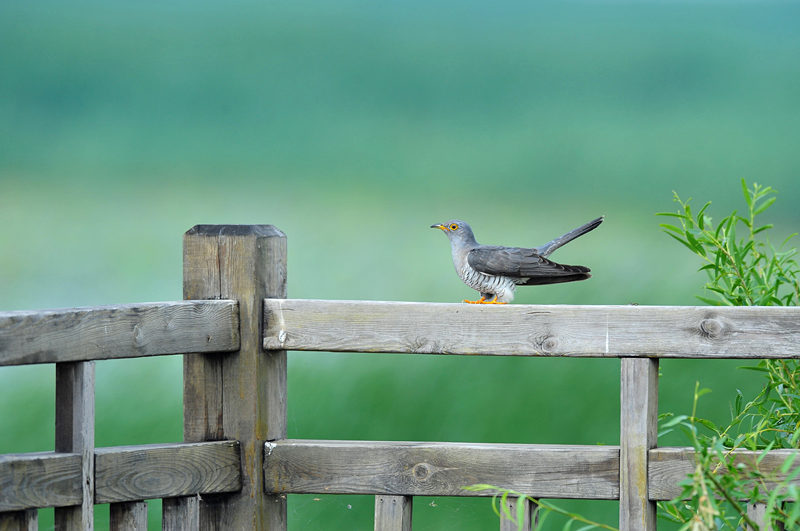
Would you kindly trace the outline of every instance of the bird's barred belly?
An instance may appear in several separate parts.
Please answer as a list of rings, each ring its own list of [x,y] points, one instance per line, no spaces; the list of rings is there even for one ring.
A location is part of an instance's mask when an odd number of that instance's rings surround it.
[[[483,293],[489,293],[497,296],[498,302],[508,302],[513,301],[516,284],[508,277],[488,275],[480,272],[467,265],[457,270],[460,278],[471,288]]]

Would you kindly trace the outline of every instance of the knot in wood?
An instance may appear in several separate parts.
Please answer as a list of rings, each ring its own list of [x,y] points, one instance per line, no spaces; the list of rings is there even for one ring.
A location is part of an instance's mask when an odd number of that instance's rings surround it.
[[[717,319],[712,318],[702,319],[700,326],[700,331],[702,336],[706,338],[713,339],[721,337],[724,332],[724,324]]]
[[[426,463],[419,463],[412,468],[412,473],[415,479],[419,481],[424,481],[428,479],[431,473],[430,466]]]
[[[139,347],[144,346],[145,342],[144,334],[139,324],[136,324],[133,329],[133,338],[135,346]]]
[[[538,351],[542,353],[550,353],[554,351],[558,348],[558,340],[556,337],[549,335],[539,335],[531,338],[534,348]]]
[[[543,341],[542,346],[542,350],[545,352],[552,352],[556,350],[558,346],[558,339],[552,336],[549,336]]]

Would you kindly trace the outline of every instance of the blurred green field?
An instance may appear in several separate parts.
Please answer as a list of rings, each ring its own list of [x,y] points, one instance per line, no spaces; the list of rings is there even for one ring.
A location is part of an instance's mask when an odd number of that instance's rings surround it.
[[[672,210],[671,191],[713,202],[719,216],[742,206],[738,181],[743,177],[776,187],[781,196],[768,216],[780,238],[798,229],[800,110],[800,5],[794,3],[648,2],[390,2],[74,2],[0,2],[0,311],[181,299],[181,234],[197,223],[270,223],[288,234],[290,297],[455,302],[474,294],[454,275],[445,237],[428,225],[456,217],[470,221],[480,242],[536,246],[600,214],[608,216],[600,229],[556,252],[555,260],[591,266],[594,278],[584,282],[518,290],[517,303],[614,304],[695,304],[703,280],[692,257],[659,231],[655,211]],[[290,437],[595,444],[618,442],[618,360],[512,359],[307,353],[291,353],[289,371],[289,433]],[[181,362],[179,358],[105,361],[97,364],[97,446],[175,441],[181,438]],[[0,370],[0,453],[53,449],[53,367],[16,367]],[[715,391],[701,405],[708,417],[725,418],[734,389],[756,389],[753,373],[734,369],[740,362],[667,361],[662,362],[661,411],[687,411],[696,378]],[[372,498],[292,496],[288,507],[291,529],[371,529]],[[415,529],[494,529],[497,521],[486,500],[419,498],[414,507]],[[616,523],[616,503],[565,502],[597,519]],[[150,521],[155,527],[159,508],[154,504]]]

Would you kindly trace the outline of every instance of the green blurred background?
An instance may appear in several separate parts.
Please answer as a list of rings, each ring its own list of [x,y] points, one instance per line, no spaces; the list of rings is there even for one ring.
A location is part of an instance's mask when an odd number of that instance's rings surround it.
[[[672,192],[713,202],[717,217],[743,206],[738,181],[743,177],[778,188],[781,198],[768,215],[778,238],[797,230],[800,161],[800,4],[789,2],[403,2],[314,1],[310,2],[75,2],[5,0],[0,12],[0,311],[181,299],[181,234],[196,223],[275,224],[288,235],[290,297],[455,302],[474,295],[453,272],[446,237],[428,226],[454,217],[470,220],[481,242],[535,246],[603,213],[608,217],[600,229],[557,252],[555,260],[591,266],[595,277],[587,282],[519,289],[517,303],[620,304],[695,304],[703,280],[696,260],[659,231],[654,213],[673,209]],[[289,369],[289,436],[318,438],[604,444],[618,443],[618,361],[291,353]],[[97,364],[97,446],[181,440],[181,358],[102,361]],[[0,453],[53,449],[53,367],[35,366],[0,370]],[[715,390],[701,405],[702,414],[723,420],[735,389],[754,390],[759,384],[753,372],[736,370],[737,362],[664,361],[660,386],[661,411],[688,411],[695,379]],[[289,527],[297,529],[371,529],[372,498],[291,496]],[[418,498],[414,510],[415,530],[495,529],[498,525],[487,500]],[[568,502],[569,507],[615,525],[615,502]],[[161,505],[152,503],[151,522],[156,527]],[[106,527],[107,508],[99,510],[98,527]],[[52,511],[42,511],[43,528],[51,525]]]

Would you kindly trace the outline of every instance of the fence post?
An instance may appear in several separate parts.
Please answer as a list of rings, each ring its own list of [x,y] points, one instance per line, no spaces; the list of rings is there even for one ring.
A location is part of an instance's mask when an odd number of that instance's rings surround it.
[[[374,525],[374,531],[411,531],[412,527],[412,510],[413,498],[408,496],[375,495],[375,502]]]
[[[516,531],[520,529],[527,531],[535,529],[538,522],[538,506],[527,497],[521,498],[516,498],[509,496],[506,500],[506,507],[511,515],[516,519],[519,511],[519,504],[523,504],[522,515],[522,525],[517,521],[506,518],[505,513],[501,510],[500,525],[500,531]]]
[[[242,490],[235,494],[202,497],[198,502],[200,528],[223,529],[286,530],[286,497],[264,494],[263,459],[265,441],[286,438],[286,355],[284,351],[264,351],[262,347],[262,327],[263,299],[269,297],[286,298],[286,237],[281,231],[271,225],[197,225],[184,234],[184,299],[233,299],[238,301],[241,343],[238,351],[225,354],[191,354],[184,356],[184,441],[240,440],[242,465]],[[190,507],[194,504],[171,504],[169,506]]]
[[[95,365],[93,361],[55,363],[56,381],[55,452],[76,453],[81,455],[81,471],[82,503],[78,506],[54,508],[54,521],[56,530],[78,530],[91,531],[93,527],[94,492],[95,376]]]
[[[38,509],[30,509],[28,510],[6,512],[0,513],[0,530],[5,531],[38,531]]]
[[[775,527],[773,527],[771,522],[767,519],[766,510],[766,504],[760,503],[751,503],[747,505],[747,515],[760,527],[760,531],[784,531],[784,527],[779,521]],[[750,526],[746,526],[746,531],[759,531],[757,530],[753,530]]]
[[[648,493],[648,451],[657,445],[658,391],[658,358],[630,358],[622,357],[621,361],[620,442],[620,510],[619,523],[620,531],[656,531],[656,503],[649,500]]]
[[[110,504],[110,516],[109,527],[110,531],[146,531],[148,520],[148,510],[146,501],[136,501],[132,502],[120,502]]]

